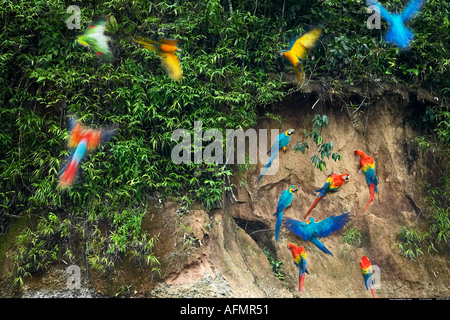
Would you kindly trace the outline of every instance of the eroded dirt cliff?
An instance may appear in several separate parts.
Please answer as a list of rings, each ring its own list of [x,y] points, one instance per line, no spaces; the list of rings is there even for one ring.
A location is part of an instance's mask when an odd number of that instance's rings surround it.
[[[421,90],[416,91],[401,85],[374,83],[335,88],[316,80],[289,95],[282,103],[270,106],[262,111],[257,129],[296,129],[286,152],[280,152],[278,173],[266,175],[258,185],[255,181],[265,163],[260,163],[244,173],[236,168],[233,179],[235,196],[246,203],[236,204],[228,192],[224,193],[223,207],[207,212],[199,206],[184,211],[176,202],[168,202],[148,213],[141,227],[160,237],[155,250],[160,262],[160,273],[152,271],[151,267],[138,268],[125,258],[107,277],[91,271],[87,281],[85,265],[81,262],[82,286],[91,290],[87,295],[154,297],[298,297],[298,269],[293,263],[287,244],[291,242],[305,247],[310,275],[306,275],[304,297],[371,297],[370,292],[365,290],[359,266],[359,259],[366,254],[381,270],[381,288],[375,291],[378,297],[448,297],[450,284],[450,261],[448,253],[423,255],[415,261],[407,260],[399,251],[397,238],[402,225],[423,227],[426,222],[421,214],[426,184],[436,182],[439,176],[432,159],[427,158],[418,148],[414,139],[421,135],[420,129],[414,129],[411,119],[423,112],[425,106],[439,102],[439,98]],[[300,240],[282,228],[278,244],[274,240],[275,210],[279,194],[293,183],[299,187],[291,206],[283,215],[300,220],[316,197],[315,192],[332,172],[350,173],[350,180],[337,192],[326,196],[311,213],[316,220],[350,211],[353,217],[345,228],[321,240],[335,255],[326,255],[310,243]],[[327,160],[326,169],[322,172],[314,167],[310,159],[317,150],[311,145],[305,154],[291,150],[296,142],[304,139],[303,129],[310,130],[314,114],[327,114],[330,124],[321,132],[325,141],[334,141],[334,151],[342,155],[342,161]],[[22,295],[31,296],[64,289],[66,285],[65,265],[53,265],[47,272],[26,281]],[[368,210],[364,211],[369,195],[364,175],[359,169],[359,158],[354,153],[355,148],[363,150],[375,158],[380,193]],[[356,245],[345,244],[341,235],[352,226],[362,234],[362,241]],[[277,279],[263,249],[282,264],[279,270],[284,276],[284,281]],[[263,115],[267,111],[282,118],[280,122]]]

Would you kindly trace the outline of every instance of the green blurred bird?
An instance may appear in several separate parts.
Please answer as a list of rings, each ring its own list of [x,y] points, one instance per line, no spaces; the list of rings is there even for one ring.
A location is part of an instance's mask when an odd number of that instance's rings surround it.
[[[104,34],[105,28],[106,23],[107,23],[105,19],[101,19],[96,22],[89,27],[83,35],[78,36],[77,41],[80,44],[93,50],[97,56],[101,56],[104,61],[109,62],[113,61],[113,55],[109,47],[108,42],[111,38]]]

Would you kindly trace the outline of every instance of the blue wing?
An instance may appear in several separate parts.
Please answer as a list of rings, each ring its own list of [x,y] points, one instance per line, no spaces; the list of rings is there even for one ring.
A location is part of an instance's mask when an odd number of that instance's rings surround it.
[[[401,14],[401,17],[403,21],[405,21],[409,19],[413,16],[419,11],[422,6],[424,2],[424,0],[411,0]]]
[[[370,5],[374,5],[378,7],[380,12],[380,14],[387,22],[391,23],[392,21],[391,13],[388,12],[382,5],[377,2],[373,0],[368,0],[368,2]]]
[[[301,222],[301,221],[289,218],[286,218],[284,222],[284,226],[291,232],[295,235],[301,238],[305,241],[311,241],[312,232],[311,227],[308,223]]]
[[[333,215],[325,219],[318,222],[314,225],[315,229],[316,236],[321,237],[326,237],[330,235],[332,233],[341,229],[344,225],[350,221],[350,219],[349,212],[348,212],[338,216]]]

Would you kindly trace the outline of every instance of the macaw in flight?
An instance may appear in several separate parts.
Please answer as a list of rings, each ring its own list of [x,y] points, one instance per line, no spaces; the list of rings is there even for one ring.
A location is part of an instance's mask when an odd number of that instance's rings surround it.
[[[390,24],[390,28],[386,34],[385,38],[388,43],[392,43],[404,49],[409,47],[410,42],[413,40],[414,36],[413,32],[404,25],[405,22],[410,19],[419,11],[423,4],[425,0],[411,0],[403,11],[399,14],[392,14],[387,11],[384,7],[377,2],[373,0],[368,0],[368,4],[377,6],[379,10],[381,16]]]
[[[298,247],[293,244],[289,242],[288,247],[291,251],[293,256],[294,262],[294,264],[298,266],[299,268],[299,288],[300,296],[303,292],[303,290],[305,273],[309,274],[308,270],[306,268],[306,255],[305,251],[303,247]]]
[[[365,284],[366,290],[371,290],[373,298],[375,298],[373,282],[372,275],[373,275],[372,266],[370,260],[366,257],[368,256],[363,256],[360,262],[361,271],[364,278],[364,282]]]
[[[110,41],[110,37],[106,36],[104,33],[106,23],[106,19],[101,19],[96,22],[88,27],[87,31],[82,35],[78,36],[77,41],[80,44],[93,50],[97,56],[102,57],[104,61],[109,62],[113,61],[113,55],[110,48],[109,49],[108,41]]]
[[[168,74],[170,78],[176,81],[180,81],[183,79],[183,75],[181,67],[179,60],[175,54],[176,51],[181,51],[181,49],[176,46],[176,40],[168,39],[162,39],[158,42],[141,37],[137,37],[134,41],[141,44],[147,49],[152,51],[156,51],[161,60],[162,65]]]
[[[86,153],[86,149],[89,151],[93,151],[98,147],[100,143],[105,141],[112,137],[115,133],[115,129],[105,130],[86,128],[78,121],[72,117],[69,122],[71,131],[68,143],[68,146],[72,151],[67,161],[61,168],[59,175],[60,180],[59,187],[67,187],[71,186],[75,177],[81,161]]]
[[[259,183],[260,181],[263,177],[268,169],[271,165],[273,160],[277,155],[280,149],[283,149],[283,151],[286,151],[286,148],[290,140],[290,135],[291,135],[296,132],[295,131],[294,129],[289,129],[284,132],[280,134],[279,134],[271,148],[267,153],[268,154],[270,153],[271,155],[268,162],[260,175],[257,179],[256,183]]]
[[[293,219],[289,218],[285,219],[284,223],[285,227],[295,235],[299,237],[305,241],[311,241],[322,251],[333,256],[333,255],[318,239],[329,236],[330,234],[339,230],[347,224],[350,220],[349,212],[344,213],[344,214],[337,216],[332,215],[327,218],[316,223],[314,218],[310,217],[308,223]]]
[[[374,201],[375,193],[379,194],[377,186],[379,182],[378,179],[375,174],[375,164],[374,159],[370,156],[369,156],[362,151],[358,150],[355,150],[355,154],[359,155],[360,157],[360,164],[362,169],[366,176],[366,181],[369,188],[370,193],[370,197],[365,209],[366,211],[368,208],[370,203]]]
[[[292,185],[287,189],[283,191],[279,199],[276,212],[273,215],[277,217],[276,221],[275,232],[275,239],[277,243],[278,239],[278,238],[281,225],[283,212],[291,203],[293,199],[294,195],[294,193],[298,191],[298,187],[294,185]]]
[[[339,175],[336,173],[334,173],[330,175],[329,174],[328,178],[325,183],[321,189],[315,191],[320,193],[319,194],[314,202],[307,212],[304,217],[304,220],[310,214],[312,210],[319,201],[324,197],[327,192],[332,191],[337,191],[343,184],[343,183],[349,179],[349,174],[343,174]]]
[[[302,60],[306,59],[308,53],[315,45],[322,33],[322,29],[318,28],[315,28],[305,34],[294,41],[292,41],[289,50],[285,51],[281,51],[281,54],[285,56],[290,62],[294,68],[297,76],[298,82],[300,85],[303,81],[304,77],[304,69]],[[299,67],[302,69],[300,73]]]

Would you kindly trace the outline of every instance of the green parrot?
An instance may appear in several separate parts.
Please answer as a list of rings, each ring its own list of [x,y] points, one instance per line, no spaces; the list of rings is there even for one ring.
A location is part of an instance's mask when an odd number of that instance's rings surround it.
[[[105,62],[110,62],[113,60],[113,56],[110,47],[109,49],[108,41],[110,41],[110,37],[106,36],[104,33],[106,22],[106,20],[102,19],[96,22],[89,27],[83,35],[78,36],[77,41],[80,44],[93,50],[97,56],[101,56]]]

